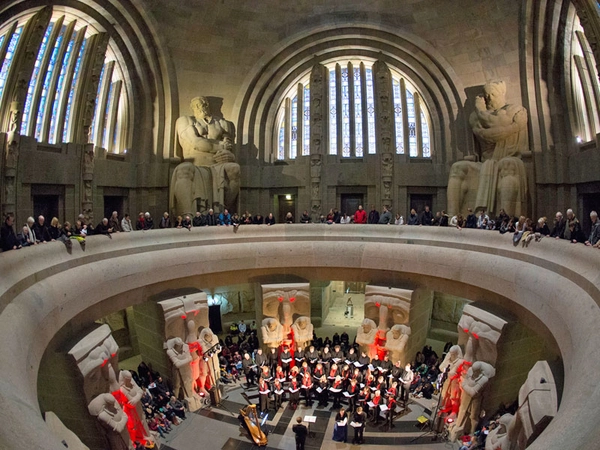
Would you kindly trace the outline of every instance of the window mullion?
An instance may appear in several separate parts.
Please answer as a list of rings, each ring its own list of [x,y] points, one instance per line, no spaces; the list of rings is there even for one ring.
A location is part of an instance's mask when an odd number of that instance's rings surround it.
[[[106,148],[108,153],[113,153],[115,149],[114,142],[115,144],[115,132],[118,116],[118,107],[121,96],[122,82],[121,80],[118,80],[113,83],[113,91],[109,107],[109,111],[107,123],[107,146]]]
[[[53,25],[53,29],[49,38],[41,64],[38,78],[35,85],[32,100],[28,125],[26,132],[27,136],[34,136],[36,127],[37,118],[39,111],[41,96],[46,75],[53,51],[62,28],[65,16],[60,16]]]
[[[83,143],[88,143],[93,138],[91,129],[99,84],[108,44],[108,35],[105,33],[99,33],[90,37],[86,45],[86,50],[81,64],[78,84],[76,96],[74,102],[75,108],[71,113],[72,117],[71,121],[70,138],[72,142]],[[124,123],[120,118],[119,123],[120,129],[125,127]]]
[[[337,131],[337,147],[336,154],[341,157],[343,153],[343,118],[342,95],[342,79],[341,66],[337,63],[335,67],[336,85],[336,99],[337,121],[336,125]]]
[[[19,24],[16,20],[5,35],[4,41],[0,47],[0,66],[1,66],[5,59],[10,41],[18,25]]]
[[[115,64],[114,60],[106,64],[104,71],[104,76],[98,103],[96,107],[96,115],[95,122],[96,134],[93,140],[94,144],[99,147],[102,147],[103,142],[102,142],[104,130],[106,126],[105,117],[105,112],[108,106],[109,94]]]
[[[285,128],[284,126],[285,134],[285,144],[284,159],[288,159],[290,157],[291,139],[291,101],[288,97],[285,100]]]
[[[371,153],[372,149],[370,149],[368,135],[369,137],[368,123],[369,119],[368,114],[367,100],[368,96],[366,78],[366,70],[365,66],[362,61],[360,64],[360,72],[361,94],[362,92],[361,101],[362,119],[363,156],[367,154]]]
[[[417,145],[417,157],[422,157],[423,155],[422,127],[421,120],[420,98],[419,94],[415,91],[413,95],[414,96],[415,118],[416,127]]]
[[[64,58],[75,28],[76,21],[72,21],[65,30],[57,58],[55,67],[52,76],[46,99],[44,115],[40,137],[40,142],[48,142],[53,109],[60,73],[62,69]]]
[[[296,112],[297,116],[296,123],[296,134],[297,138],[296,151],[296,157],[301,156],[303,152],[304,135],[303,131],[304,127],[303,115],[304,107],[304,87],[302,83],[298,83],[297,88],[297,107]]]
[[[409,128],[408,125],[408,106],[406,94],[406,85],[405,81],[402,77],[400,80],[400,91],[402,102],[402,123],[403,129],[404,149],[406,157],[410,158]]]
[[[55,138],[56,143],[59,143],[63,141],[63,132],[65,124],[67,108],[70,91],[74,88],[72,84],[76,65],[82,45],[84,40],[87,27],[83,27],[78,33],[72,49],[63,83],[62,90],[60,94],[59,106],[57,112]]]

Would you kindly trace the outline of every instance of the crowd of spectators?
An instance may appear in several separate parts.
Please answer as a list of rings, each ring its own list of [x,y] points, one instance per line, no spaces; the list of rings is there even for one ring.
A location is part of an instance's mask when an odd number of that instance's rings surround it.
[[[376,224],[454,227],[458,229],[467,228],[498,231],[502,233],[513,233],[517,244],[520,240],[524,245],[532,239],[538,240],[546,236],[600,248],[600,221],[595,210],[590,213],[591,225],[590,235],[586,235],[572,209],[567,209],[565,216],[558,211],[551,227],[546,217],[541,217],[536,221],[524,216],[517,217],[509,216],[502,208],[497,217],[491,217],[483,210],[475,211],[469,209],[466,218],[460,214],[450,217],[444,210],[433,213],[427,205],[420,214],[413,208],[406,219],[400,214],[393,215],[389,207],[384,206],[381,214],[373,205],[368,215],[361,205],[353,215],[342,213],[336,208],[330,210],[328,214],[320,216],[319,223],[328,224]],[[70,247],[72,239],[85,245],[85,237],[93,234],[110,235],[114,233],[155,229],[155,224],[150,212],[140,212],[134,224],[128,213],[120,220],[115,210],[109,218],[103,218],[95,227],[82,213],[73,224],[66,222],[60,224],[58,218],[53,217],[48,225],[46,219],[41,214],[36,220],[32,217],[28,218],[25,224],[15,232],[14,215],[7,215],[1,229],[0,244],[2,251],[13,250],[43,243],[59,241]],[[247,211],[240,216],[236,213],[231,214],[227,209],[217,214],[210,208],[206,214],[196,212],[193,218],[188,215],[171,220],[169,213],[165,212],[158,223],[159,229],[174,228],[189,230],[194,227],[213,226],[232,226],[235,232],[242,225],[274,225],[277,221],[271,212],[265,217],[260,214],[254,215]],[[299,223],[307,224],[312,222],[310,214],[305,210],[299,219]],[[285,217],[285,224],[296,223],[292,213],[288,212]]]

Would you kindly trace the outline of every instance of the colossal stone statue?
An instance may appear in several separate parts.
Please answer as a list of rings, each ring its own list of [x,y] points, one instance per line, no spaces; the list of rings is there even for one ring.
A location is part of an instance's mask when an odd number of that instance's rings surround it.
[[[225,208],[235,211],[240,185],[240,167],[235,161],[235,156],[232,151],[235,132],[233,123],[212,115],[207,97],[196,97],[189,103],[194,116],[181,116],[176,123],[176,130],[183,153],[183,160],[175,169],[172,176],[170,190],[170,201],[171,209],[175,216],[189,214],[193,214],[197,211],[206,211],[211,208],[218,212]]]
[[[467,429],[467,421],[470,422],[469,434],[473,434],[476,430],[484,391],[490,379],[495,376],[495,371],[494,367],[487,363],[480,361],[476,361],[469,369],[466,376],[461,383],[462,392],[459,413],[456,421],[451,428],[451,440],[454,441]]]
[[[393,362],[400,361],[405,362],[405,349],[411,333],[411,329],[408,325],[396,324],[387,332],[385,348],[390,354],[390,358]]]
[[[291,328],[294,334],[294,340],[296,344],[298,349],[304,349],[313,338],[313,333],[314,327],[311,322],[310,317],[304,316],[299,316],[295,321]]]
[[[464,363],[462,349],[457,345],[453,345],[450,349],[444,360],[440,366],[440,372],[448,371],[446,380],[443,386],[441,394],[442,396],[442,411],[451,414],[457,414],[459,409],[461,392],[460,387],[460,379],[466,369]]]
[[[399,324],[404,324],[408,322],[413,290],[410,290],[368,285],[365,290],[365,300],[364,304],[365,312],[365,317],[374,321],[380,331],[380,338],[383,340],[387,331],[394,325]]]
[[[180,397],[180,391],[183,390],[183,396],[188,403],[189,411],[194,411],[200,408],[201,404],[201,399],[194,390],[194,381],[192,377],[192,370],[191,365],[192,361],[192,357],[189,350],[189,346],[183,342],[180,337],[169,339],[165,344],[167,349],[167,353],[173,365],[172,379],[173,387],[173,394]]]
[[[527,118],[527,110],[519,105],[506,104],[506,84],[502,81],[489,81],[484,87],[483,96],[479,96],[476,101],[476,109],[471,115],[469,121],[481,149],[480,156],[481,162],[464,160],[454,163],[451,169],[448,184],[448,210],[450,214],[467,213],[467,208],[483,208],[490,213],[495,213],[502,207],[509,215],[518,216],[527,212],[527,182],[525,168],[520,155],[528,153]]]
[[[485,450],[523,450],[531,444],[546,428],[557,412],[557,393],[555,381],[550,367],[546,361],[538,361],[530,371],[526,380],[519,390],[519,407],[515,416],[506,413],[500,420],[501,425],[490,433],[486,442]]]
[[[283,327],[284,339],[287,338],[295,319],[301,316],[310,317],[310,287],[309,283],[293,283],[289,284],[284,284],[262,285],[263,303],[263,316],[277,319]]]
[[[68,352],[73,357],[83,377],[83,388],[87,403],[98,395],[118,391],[120,386],[117,379],[118,367],[118,346],[111,333],[110,328],[106,323],[84,337]]]
[[[91,415],[96,417],[104,430],[110,446],[110,450],[133,450],[134,448],[127,429],[128,418],[113,395],[109,393],[105,393],[98,396],[91,401],[88,406],[88,410]]]
[[[365,352],[371,359],[377,352],[375,346],[377,334],[378,333],[377,324],[371,319],[365,318],[360,326],[357,330],[356,339],[356,343],[360,344],[361,351]]]
[[[262,321],[261,329],[263,344],[270,348],[276,348],[280,346],[284,338],[284,334],[283,327],[276,318],[267,318]]]
[[[130,436],[135,436],[136,441],[146,443],[147,441],[154,442],[152,436],[148,427],[145,415],[143,411],[141,401],[143,393],[142,389],[135,382],[130,371],[121,371],[119,376],[120,390],[124,397],[125,402],[122,402],[122,408],[126,413],[130,421],[130,425],[129,430]]]
[[[211,380],[210,378],[211,385],[215,385],[220,376],[220,370],[219,359],[220,347],[215,347],[219,342],[218,337],[214,334],[210,328],[206,327],[201,330],[198,341],[203,355],[203,359],[206,363],[206,373],[211,372]],[[207,354],[210,349],[212,349],[212,356],[209,357]]]
[[[503,319],[482,309],[472,305],[466,305],[458,324],[458,344],[464,346],[464,360],[469,362],[480,361],[486,362],[494,366],[496,363],[498,351],[497,346],[503,329],[507,322]]]

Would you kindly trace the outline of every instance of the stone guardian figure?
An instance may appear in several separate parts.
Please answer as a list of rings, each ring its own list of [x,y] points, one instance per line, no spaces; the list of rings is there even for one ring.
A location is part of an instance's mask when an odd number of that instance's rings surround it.
[[[207,97],[195,97],[190,104],[193,116],[181,116],[176,123],[176,131],[182,150],[183,162],[176,167],[172,175],[170,189],[170,207],[175,216],[188,214],[193,215],[197,211],[206,211],[211,208],[218,212],[226,208],[235,211],[240,187],[240,167],[235,161],[235,156],[232,151],[235,134],[234,126],[231,122],[213,115]]]
[[[503,207],[509,215],[518,216],[527,213],[527,183],[525,167],[520,156],[529,153],[527,130],[527,110],[521,106],[506,103],[506,84],[502,81],[491,81],[485,84],[483,95],[476,98],[476,108],[468,120],[481,149],[481,162],[464,160],[454,163],[451,169],[448,184],[448,209],[450,214],[466,213],[467,208],[483,209],[493,214]]]

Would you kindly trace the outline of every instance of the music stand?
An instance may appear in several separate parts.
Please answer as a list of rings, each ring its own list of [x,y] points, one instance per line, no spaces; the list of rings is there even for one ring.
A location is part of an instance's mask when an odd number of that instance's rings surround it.
[[[317,418],[316,416],[312,416],[306,415],[308,416],[304,416],[304,422],[308,423],[308,437],[310,437],[314,438],[315,436],[315,434],[310,431],[310,424],[312,423],[316,423]]]
[[[212,386],[215,390],[211,389],[213,395],[211,395],[211,406],[221,408],[225,410],[235,417],[235,414],[221,402],[229,397],[227,395],[224,399],[221,394],[220,384],[220,380],[218,379],[215,380],[213,375],[215,370],[213,358],[213,355],[221,350],[221,345],[218,343],[213,346],[207,350],[205,358],[209,365],[209,378]]]
[[[437,418],[442,398],[442,389],[447,377],[449,371],[449,367],[447,367],[441,379],[439,389],[439,395],[438,400],[436,406],[430,416],[425,425],[421,430],[427,429],[426,431],[420,435],[416,437],[410,441],[412,443],[423,437],[428,435],[433,434],[432,440],[434,441],[438,439],[439,433],[435,428],[435,422]]]

